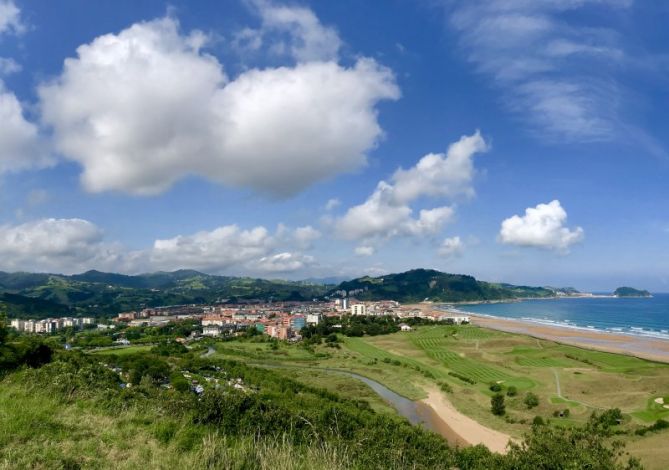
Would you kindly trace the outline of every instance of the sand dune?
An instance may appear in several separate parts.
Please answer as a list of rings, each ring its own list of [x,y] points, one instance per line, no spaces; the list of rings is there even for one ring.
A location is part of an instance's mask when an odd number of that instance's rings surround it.
[[[453,443],[461,446],[483,444],[492,451],[500,453],[506,453],[506,447],[508,442],[512,439],[511,436],[484,426],[473,419],[459,412],[441,391],[435,388],[427,390],[428,394],[428,398],[421,401],[429,406],[443,421],[442,426],[445,428],[442,433]],[[437,423],[437,427],[442,427]]]

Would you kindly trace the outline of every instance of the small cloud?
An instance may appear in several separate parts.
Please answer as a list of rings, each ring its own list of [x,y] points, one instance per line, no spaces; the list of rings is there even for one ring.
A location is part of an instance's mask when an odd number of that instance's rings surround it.
[[[499,240],[505,244],[554,250],[567,254],[570,246],[583,240],[585,231],[580,227],[570,229],[564,226],[567,219],[567,214],[558,200],[554,200],[547,204],[539,204],[533,208],[527,208],[524,216],[515,215],[504,220],[501,225]]]
[[[330,211],[335,209],[341,205],[341,201],[339,199],[335,198],[330,198],[325,205],[325,209],[326,211]]]
[[[294,238],[298,246],[303,249],[307,249],[311,248],[314,241],[318,239],[322,236],[321,232],[308,225],[309,226],[299,227],[294,231]]]
[[[6,33],[21,34],[27,29],[21,18],[20,11],[13,0],[0,0],[0,35]]]
[[[375,253],[375,249],[373,246],[367,245],[360,245],[355,248],[355,254],[359,256],[371,256]]]
[[[443,257],[449,258],[454,257],[461,255],[464,249],[464,244],[461,240],[459,236],[456,236],[444,239],[438,250],[438,254]]]
[[[0,76],[6,76],[21,71],[21,67],[14,59],[10,58],[6,58],[0,57]]]

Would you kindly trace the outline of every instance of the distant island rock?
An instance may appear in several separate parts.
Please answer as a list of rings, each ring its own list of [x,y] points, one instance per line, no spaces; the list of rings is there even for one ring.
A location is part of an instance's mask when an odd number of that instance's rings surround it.
[[[650,291],[644,290],[640,290],[630,287],[618,287],[614,292],[614,296],[619,297],[651,297]]]

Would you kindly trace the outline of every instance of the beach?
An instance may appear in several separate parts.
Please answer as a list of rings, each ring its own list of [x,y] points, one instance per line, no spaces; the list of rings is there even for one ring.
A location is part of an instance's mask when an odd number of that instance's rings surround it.
[[[584,348],[614,353],[630,355],[650,360],[669,363],[669,341],[647,337],[594,330],[590,331],[582,329],[533,323],[528,321],[485,316],[467,313],[471,320],[472,324],[482,327],[513,333],[523,334],[542,339]]]

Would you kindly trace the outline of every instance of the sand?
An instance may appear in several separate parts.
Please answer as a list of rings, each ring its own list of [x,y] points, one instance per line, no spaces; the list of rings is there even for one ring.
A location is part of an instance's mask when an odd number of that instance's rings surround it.
[[[608,352],[630,355],[649,360],[669,363],[669,341],[651,338],[597,331],[585,331],[572,328],[556,326],[534,324],[530,322],[510,319],[485,317],[469,314],[472,323],[478,326],[514,333],[523,334],[538,338],[590,349]]]
[[[484,426],[473,419],[459,412],[445,396],[442,392],[436,389],[428,389],[428,398],[421,401],[431,408],[442,421],[441,426],[437,425],[441,433],[448,439],[450,443],[460,446],[483,444],[492,451],[504,454],[507,450],[507,443],[512,440],[511,436]]]

